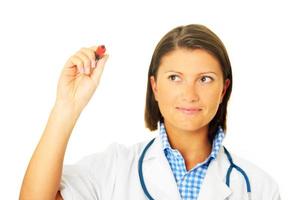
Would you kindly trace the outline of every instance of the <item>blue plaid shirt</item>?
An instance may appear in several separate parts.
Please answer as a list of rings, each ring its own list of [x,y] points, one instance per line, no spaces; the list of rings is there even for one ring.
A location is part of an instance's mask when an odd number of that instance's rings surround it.
[[[174,175],[178,186],[181,197],[184,200],[196,200],[200,191],[201,185],[204,179],[206,172],[211,160],[216,159],[218,153],[225,135],[221,127],[220,126],[213,142],[212,151],[209,157],[203,162],[199,163],[195,166],[189,171],[187,171],[185,166],[185,162],[180,152],[176,149],[172,149],[169,143],[163,121],[160,124],[160,129],[159,134],[161,138],[164,152],[167,159]]]

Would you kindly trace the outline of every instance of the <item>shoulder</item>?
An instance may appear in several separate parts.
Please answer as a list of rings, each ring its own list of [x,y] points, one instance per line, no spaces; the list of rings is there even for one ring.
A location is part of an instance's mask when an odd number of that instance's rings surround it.
[[[139,153],[144,144],[144,142],[137,143],[133,145],[126,146],[126,145],[114,142],[110,144],[101,151],[90,154],[83,157],[80,160],[73,164],[68,164],[63,166],[63,170],[60,187],[61,195],[66,199],[74,197],[74,199],[94,199],[94,197],[98,197],[100,199],[111,199],[111,195],[116,183],[124,183],[129,180],[127,176],[133,169],[136,170],[135,163],[138,158]]]
[[[275,200],[280,199],[279,192],[279,188],[277,183],[271,175],[267,172],[255,164],[243,158],[232,153],[233,162],[237,165],[244,170],[248,177],[251,185],[252,193],[258,197],[256,198],[263,199],[273,199]]]
[[[137,159],[141,153],[141,152],[145,146],[149,141],[149,139],[148,139],[137,143],[129,145],[119,144],[121,143],[115,143],[110,146],[113,148],[114,148],[116,156],[117,156],[119,161],[130,161]]]
[[[234,163],[236,164],[247,172],[255,177],[259,178],[259,180],[268,184],[274,184],[275,182],[271,175],[267,172],[261,168],[257,165],[248,160],[245,159],[233,153],[234,154],[231,154],[233,158]]]
[[[82,158],[86,164],[90,166],[93,165],[97,165],[101,163],[103,166],[103,163],[108,163],[124,161],[129,161],[137,157],[140,153],[145,145],[150,140],[145,140],[143,141],[129,145],[122,144],[117,142],[114,142],[108,145],[103,151],[90,154]]]

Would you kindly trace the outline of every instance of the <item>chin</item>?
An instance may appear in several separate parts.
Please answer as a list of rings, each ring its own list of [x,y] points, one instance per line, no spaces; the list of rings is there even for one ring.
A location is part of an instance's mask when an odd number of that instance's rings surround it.
[[[186,131],[194,132],[204,128],[207,128],[208,126],[208,124],[199,122],[198,120],[198,122],[186,121],[174,121],[173,126],[177,127],[179,129]]]

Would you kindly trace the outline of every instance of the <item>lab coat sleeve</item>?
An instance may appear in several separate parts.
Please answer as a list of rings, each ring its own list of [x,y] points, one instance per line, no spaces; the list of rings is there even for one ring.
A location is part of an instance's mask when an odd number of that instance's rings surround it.
[[[116,171],[116,148],[117,144],[113,143],[104,151],[99,153],[95,153],[84,157],[76,163],[72,165],[64,165],[63,168],[61,180],[60,187],[59,189],[64,200],[93,200],[110,199],[112,194]]]
[[[272,200],[281,200],[281,198],[278,185],[276,185],[278,184],[274,182],[275,185],[273,195]]]
[[[279,187],[277,183],[273,178],[274,177],[270,176],[267,172],[260,170],[262,171],[260,172],[265,174],[260,176],[265,178],[259,181],[262,183],[257,183],[256,185],[262,184],[259,187],[263,190],[261,191],[265,191],[262,197],[262,199],[268,199],[277,200],[281,200],[279,189]],[[258,178],[257,178],[258,180],[260,179]],[[258,172],[257,174],[259,174]]]

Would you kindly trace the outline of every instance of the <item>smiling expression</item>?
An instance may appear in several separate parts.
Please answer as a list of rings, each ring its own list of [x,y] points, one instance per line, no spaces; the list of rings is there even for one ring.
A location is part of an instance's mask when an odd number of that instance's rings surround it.
[[[163,56],[161,60],[159,68],[157,72],[157,81],[152,75],[150,78],[151,85],[153,92],[161,113],[164,119],[165,123],[186,131],[196,131],[204,127],[206,128],[215,115],[230,82],[228,79],[224,81],[223,75],[220,64],[216,58],[206,51],[201,49],[197,49],[193,50],[189,49],[179,48]]]

